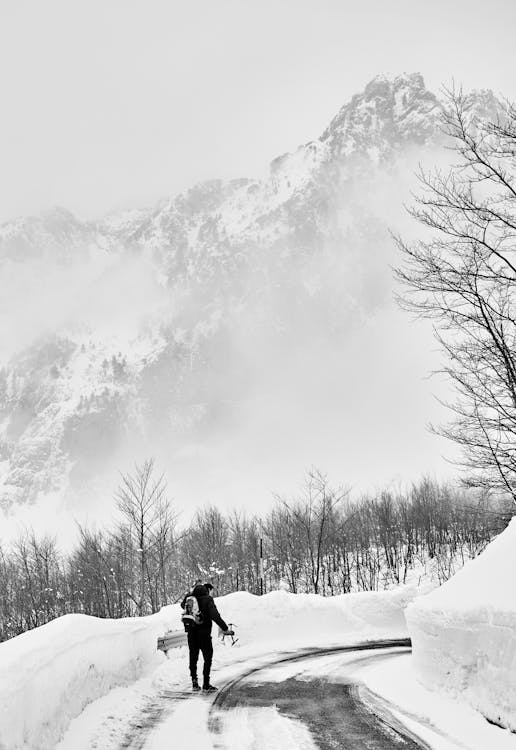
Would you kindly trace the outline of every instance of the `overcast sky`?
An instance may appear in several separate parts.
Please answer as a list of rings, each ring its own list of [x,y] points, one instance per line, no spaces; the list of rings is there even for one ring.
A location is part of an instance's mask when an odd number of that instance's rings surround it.
[[[514,30],[516,26],[516,4],[511,0],[427,0],[361,0],[203,0],[196,2],[169,0],[0,0],[0,220],[61,204],[87,218],[128,206],[146,205],[204,178],[259,175],[273,157],[319,135],[340,106],[379,72],[421,71],[432,90],[453,77],[468,87],[489,87],[510,97],[516,97],[514,73]]]

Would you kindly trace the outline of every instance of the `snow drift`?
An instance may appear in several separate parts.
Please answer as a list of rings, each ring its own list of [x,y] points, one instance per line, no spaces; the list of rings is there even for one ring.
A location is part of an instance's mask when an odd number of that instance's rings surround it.
[[[417,675],[424,686],[437,691],[445,691],[466,701],[490,720],[516,732],[516,591],[512,574],[516,567],[516,519],[513,519],[505,531],[492,542],[481,555],[467,563],[457,574],[442,586],[412,603],[407,610],[407,623],[412,638],[414,663]]]
[[[163,608],[157,615],[139,619],[103,620],[83,615],[67,615],[0,645],[0,749],[5,750],[47,750],[55,746],[72,720],[79,715],[86,705],[120,685],[127,685],[160,664],[165,658],[156,648],[156,638],[168,629],[181,629],[179,604]],[[415,588],[402,588],[393,591],[351,594],[328,598],[312,595],[294,595],[280,590],[259,597],[240,591],[218,599],[217,603],[224,618],[236,624],[241,641],[264,648],[295,647],[319,645],[322,639],[336,643],[360,641],[376,637],[403,637],[407,634],[403,610],[416,594]]]
[[[126,683],[139,677],[155,656],[155,637],[163,628],[148,619],[104,620],[77,614],[64,616],[0,645],[0,746],[3,750],[52,748],[73,717],[79,714],[86,704],[118,685]]]
[[[259,641],[265,645],[270,642],[295,646],[311,646],[356,634],[357,639],[389,636],[402,637],[407,635],[404,610],[417,591],[409,586],[390,591],[350,593],[333,597],[324,597],[313,594],[293,594],[283,591],[273,591],[261,597],[244,592],[237,592],[217,600],[224,618],[235,624],[243,642]]]

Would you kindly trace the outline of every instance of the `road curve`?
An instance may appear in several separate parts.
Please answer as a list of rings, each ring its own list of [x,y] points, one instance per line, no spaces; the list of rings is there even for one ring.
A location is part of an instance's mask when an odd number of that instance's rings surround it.
[[[380,658],[380,654],[373,654],[365,659],[362,653],[356,660],[350,659],[347,663],[350,675],[346,677],[346,668],[337,683],[319,678],[310,680],[291,677],[281,681],[260,681],[260,672],[270,671],[270,665],[252,668],[222,687],[214,700],[209,713],[209,731],[217,736],[216,747],[224,748],[224,713],[239,708],[275,706],[281,714],[302,723],[308,728],[315,743],[319,750],[359,750],[363,748],[369,750],[417,750],[430,747],[400,723],[384,706],[380,716],[373,708],[374,703],[363,699],[368,693],[352,675],[357,663]],[[405,647],[410,650],[410,639],[398,640],[386,640],[352,646],[312,649],[276,660],[273,666],[284,665],[330,655]]]
[[[227,722],[237,717],[243,710],[273,707],[281,716],[295,720],[309,730],[313,742],[319,750],[429,750],[429,746],[397,720],[387,703],[372,694],[360,681],[357,668],[369,662],[393,656],[393,648],[400,649],[399,653],[410,652],[410,639],[397,639],[361,643],[353,646],[339,646],[304,649],[292,654],[260,662],[251,668],[242,662],[238,676],[225,683],[214,696],[204,696],[195,707],[205,706],[202,720],[205,725],[203,746],[225,750],[227,742]],[[188,692],[165,691],[149,704],[138,722],[133,723],[119,747],[134,750],[154,747],[153,740],[156,731],[181,743],[180,717],[193,701],[199,701],[199,696]],[[332,654],[337,658],[332,668],[338,681],[321,678]],[[271,679],[270,670],[285,669],[287,674],[281,679]],[[268,740],[263,738],[259,750],[267,750]],[[338,657],[347,654],[348,658],[340,664]],[[306,669],[314,671],[307,679]],[[295,679],[304,671],[303,678]]]

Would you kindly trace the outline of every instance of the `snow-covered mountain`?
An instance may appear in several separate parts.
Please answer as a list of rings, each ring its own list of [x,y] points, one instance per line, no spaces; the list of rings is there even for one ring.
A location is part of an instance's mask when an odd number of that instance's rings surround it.
[[[402,215],[400,195],[416,162],[438,150],[440,105],[419,74],[376,78],[338,112],[321,137],[273,160],[267,179],[212,180],[148,209],[112,215],[98,222],[83,222],[61,207],[37,217],[19,219],[0,226],[0,320],[7,336],[0,346],[0,501],[3,506],[34,501],[37,496],[94,493],[97,480],[145,454],[177,455],[207,436],[220,436],[249,422],[250,403],[260,411],[280,402],[294,381],[301,401],[326,388],[324,370],[345,367],[347,338],[390,303],[392,246],[386,227]]]

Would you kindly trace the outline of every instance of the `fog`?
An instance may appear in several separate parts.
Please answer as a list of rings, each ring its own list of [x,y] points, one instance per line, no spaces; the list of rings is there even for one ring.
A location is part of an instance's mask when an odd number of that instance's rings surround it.
[[[334,483],[350,485],[355,495],[376,489],[406,485],[426,472],[444,478],[456,477],[458,471],[442,457],[457,458],[455,447],[427,431],[429,423],[444,423],[450,416],[437,400],[452,397],[448,386],[441,376],[430,374],[440,368],[441,360],[430,324],[400,311],[393,297],[396,290],[391,267],[401,261],[387,227],[410,238],[422,234],[405,213],[403,202],[410,202],[410,192],[417,187],[413,175],[421,154],[407,154],[393,176],[375,175],[375,181],[359,182],[340,208],[342,226],[355,219],[355,228],[345,235],[340,248],[331,247],[300,268],[289,266],[288,282],[268,289],[266,304],[241,311],[231,330],[231,347],[226,347],[214,381],[213,401],[225,404],[207,429],[176,448],[175,461],[170,461],[170,450],[157,451],[161,464],[167,467],[179,501],[192,495],[194,502],[214,502],[225,507],[263,508],[272,502],[272,493],[295,493],[310,466],[318,466]],[[446,158],[442,152],[426,153],[428,163],[442,164]],[[308,289],[308,295],[300,298],[300,289]]]
[[[406,153],[387,174],[378,170],[347,184],[332,220],[340,229],[316,247],[250,250],[251,261],[226,273],[227,260],[221,260],[221,276],[202,284],[166,281],[157,255],[124,247],[107,250],[89,245],[65,264],[49,257],[2,265],[3,362],[18,372],[18,398],[36,412],[28,429],[33,430],[28,457],[34,454],[33,445],[53,435],[54,444],[40,473],[51,485],[39,493],[35,504],[16,506],[14,522],[4,526],[4,533],[29,522],[65,537],[74,530],[74,522],[109,523],[115,515],[113,497],[121,475],[151,456],[168,480],[169,493],[184,523],[204,503],[253,513],[270,507],[275,493],[292,494],[301,485],[305,472],[313,466],[328,474],[331,483],[349,485],[356,496],[380,488],[404,486],[428,473],[444,479],[457,473],[443,458],[457,455],[451,446],[428,432],[428,422],[441,423],[449,416],[437,400],[450,397],[447,384],[430,372],[439,368],[440,359],[430,326],[399,310],[393,298],[396,290],[391,267],[400,261],[389,229],[410,237],[421,235],[402,207],[416,187],[414,173],[421,153]],[[66,340],[65,353],[49,359],[47,342],[57,337]],[[427,164],[443,164],[442,151],[426,152]],[[52,361],[58,362],[58,379],[48,377]],[[120,376],[105,366],[115,357]],[[53,415],[52,429],[44,422],[49,409]],[[22,450],[27,433],[18,436]]]
[[[0,366],[7,364],[11,358],[38,340],[61,331],[95,331],[97,335],[113,333],[123,338],[131,339],[143,322],[166,301],[166,296],[156,279],[156,273],[145,259],[126,256],[94,254],[82,260],[73,260],[64,266],[48,258],[21,263],[8,261],[0,264],[0,323],[2,330],[0,345]]]

